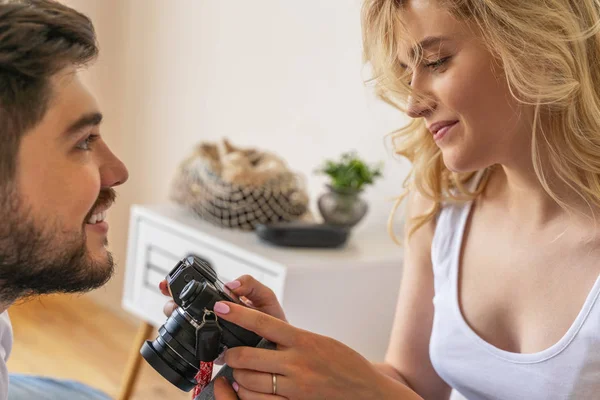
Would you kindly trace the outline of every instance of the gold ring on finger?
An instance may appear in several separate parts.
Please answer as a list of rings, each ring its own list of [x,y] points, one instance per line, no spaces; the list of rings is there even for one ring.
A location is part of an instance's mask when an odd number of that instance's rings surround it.
[[[275,395],[277,394],[277,375],[273,373],[272,374],[272,394]]]

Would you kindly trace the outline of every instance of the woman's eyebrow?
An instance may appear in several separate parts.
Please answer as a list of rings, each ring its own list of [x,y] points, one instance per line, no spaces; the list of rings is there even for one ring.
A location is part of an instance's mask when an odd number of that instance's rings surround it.
[[[443,42],[451,40],[447,37],[443,36],[427,36],[421,40],[418,44],[413,47],[410,52],[410,57],[412,58],[423,50],[427,50],[436,46],[440,46]],[[403,69],[407,69],[409,67],[405,64],[400,61],[400,65]]]

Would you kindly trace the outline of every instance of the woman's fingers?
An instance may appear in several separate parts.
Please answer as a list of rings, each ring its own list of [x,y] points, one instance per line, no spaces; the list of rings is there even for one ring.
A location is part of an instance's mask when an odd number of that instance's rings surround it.
[[[217,400],[238,400],[238,396],[231,386],[223,376],[215,380],[214,388],[215,398]]]
[[[272,290],[249,275],[244,275],[236,280],[226,284],[227,288],[239,297],[245,298],[250,301],[250,305],[266,313],[282,320],[286,320],[283,310],[276,296]]]
[[[162,294],[166,296],[172,297],[171,293],[170,293],[166,279],[164,280],[162,280],[159,284],[159,288]]]
[[[258,372],[273,372],[281,374],[285,373],[285,357],[281,351],[277,351],[266,349],[242,346],[226,350],[224,358],[225,364],[234,369],[251,369]]]
[[[287,398],[278,395],[268,394],[257,392],[252,391],[246,388],[242,385],[236,382],[233,386],[236,390],[238,396],[240,400],[287,400]]]
[[[164,314],[168,317],[170,317],[174,310],[178,307],[174,300],[170,300],[164,305],[163,310]]]
[[[259,307],[263,305],[271,303],[276,300],[276,296],[272,290],[249,275],[245,275],[232,282],[227,283],[226,286],[237,295],[246,297],[252,301],[255,306]]]
[[[275,386],[273,383],[273,375],[270,373],[258,372],[250,370],[240,369],[235,369],[233,373],[233,377],[235,381],[239,386],[244,388],[249,391],[273,395],[273,389],[276,389],[276,394],[285,397],[286,393],[290,393],[289,386],[291,382],[281,375],[276,375]]]
[[[213,308],[218,317],[249,330],[270,341],[285,347],[291,347],[297,342],[297,338],[305,332],[277,318],[257,310],[229,302],[217,302]]]
[[[178,307],[174,301],[174,300],[171,299],[164,305],[163,309],[163,313],[168,317],[170,317],[174,310]],[[162,294],[166,296],[171,297],[171,294],[169,290],[168,285],[166,280],[164,280],[159,283],[159,288]]]

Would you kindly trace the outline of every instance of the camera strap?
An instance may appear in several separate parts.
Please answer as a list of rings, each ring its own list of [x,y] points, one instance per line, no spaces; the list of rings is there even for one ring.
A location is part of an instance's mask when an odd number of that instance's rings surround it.
[[[210,382],[212,378],[213,368],[213,362],[200,362],[200,368],[195,378],[198,384],[194,388],[192,396],[192,399],[195,399]]]
[[[214,361],[220,353],[222,330],[218,322],[217,315],[212,311],[205,309],[202,322],[196,329],[196,357],[199,361],[208,362]]]
[[[213,362],[219,355],[221,344],[222,329],[219,324],[217,316],[212,310],[204,309],[204,313],[202,322],[196,329],[196,357],[200,363],[200,367],[196,377],[197,384],[193,392],[193,398],[199,395],[204,388],[211,381],[213,369]]]

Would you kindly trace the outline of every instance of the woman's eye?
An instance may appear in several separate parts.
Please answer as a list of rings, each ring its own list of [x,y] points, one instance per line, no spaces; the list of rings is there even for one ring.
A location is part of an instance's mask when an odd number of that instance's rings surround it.
[[[425,64],[426,67],[432,69],[432,70],[436,70],[443,66],[451,57],[444,57],[432,62]]]
[[[92,143],[96,141],[99,137],[99,135],[91,134],[85,138],[77,144],[76,148],[80,150],[89,151],[93,148],[91,148]]]

